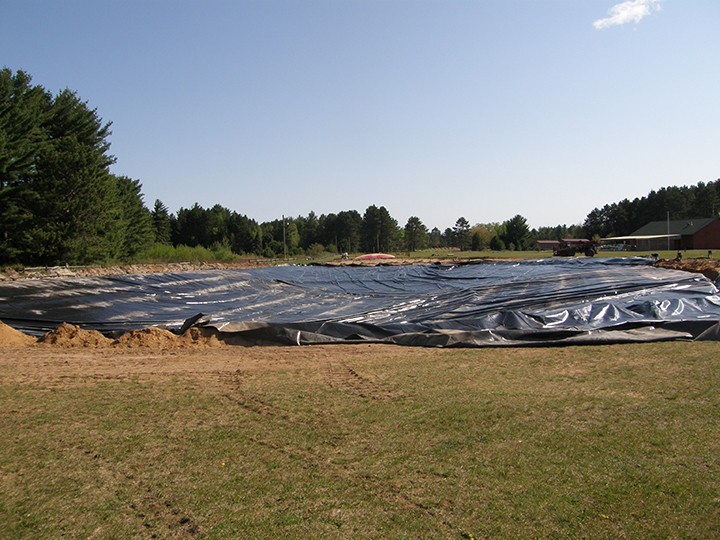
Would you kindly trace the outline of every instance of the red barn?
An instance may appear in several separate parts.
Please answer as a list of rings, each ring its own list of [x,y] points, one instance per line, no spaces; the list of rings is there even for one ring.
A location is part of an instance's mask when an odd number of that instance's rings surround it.
[[[627,241],[635,244],[640,251],[657,251],[669,249],[673,250],[700,249],[720,249],[720,217],[712,218],[696,218],[679,220],[650,222],[630,235],[622,237],[616,237],[605,239],[610,240]]]

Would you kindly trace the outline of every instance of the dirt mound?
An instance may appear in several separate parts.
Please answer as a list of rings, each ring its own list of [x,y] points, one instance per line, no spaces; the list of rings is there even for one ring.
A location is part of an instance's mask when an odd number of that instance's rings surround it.
[[[225,344],[217,338],[217,331],[206,329],[201,329],[196,327],[192,327],[185,332],[179,339],[188,345],[199,347],[220,347]]]
[[[114,346],[132,348],[136,347],[147,348],[155,348],[159,349],[166,348],[175,348],[179,346],[178,337],[168,330],[155,327],[151,327],[143,329],[130,331],[124,334],[113,343]]]
[[[187,330],[181,337],[165,329],[155,327],[151,327],[140,330],[135,330],[124,334],[112,344],[117,347],[165,349],[206,347],[213,347],[222,346],[222,342],[218,340],[216,336],[211,334],[206,334],[198,328],[192,328]]]
[[[36,343],[36,339],[21,332],[1,322],[0,323],[0,347],[20,347],[29,346]]]
[[[69,348],[76,347],[96,348],[109,346],[113,341],[94,330],[85,330],[77,326],[67,323],[62,323],[55,329],[45,334],[39,341],[44,344],[51,344],[57,346]]]
[[[706,259],[696,258],[698,259],[661,260],[656,263],[658,267],[682,270],[690,272],[700,273],[704,275],[712,281],[716,281],[720,275],[720,262],[713,259]]]
[[[39,343],[56,346],[63,348],[104,348],[109,347],[122,348],[187,349],[213,347],[221,347],[225,345],[217,336],[217,332],[208,329],[190,328],[182,336],[178,336],[167,330],[155,327],[127,332],[117,339],[113,340],[104,336],[99,332],[92,330],[86,330],[68,323],[61,324],[38,340],[0,322],[0,347],[24,347]]]
[[[113,340],[104,336],[99,332],[92,330],[86,330],[68,323],[63,323],[55,329],[47,333],[37,342],[66,348],[80,347],[89,348],[103,348],[107,347],[122,348],[169,349],[185,349],[215,347],[221,347],[225,344],[217,338],[217,333],[209,329],[190,328],[181,337],[165,329],[153,327],[127,332],[117,339]],[[0,347],[7,346],[27,346],[37,343],[35,339],[20,332],[0,322]]]
[[[272,260],[254,259],[246,259],[240,261],[225,263],[198,262],[166,263],[155,263],[115,266],[94,266],[68,267],[64,266],[17,269],[10,267],[0,267],[0,281],[12,281],[26,279],[51,279],[71,277],[86,277],[124,275],[130,274],[177,273],[195,271],[241,269],[254,268],[272,264]]]

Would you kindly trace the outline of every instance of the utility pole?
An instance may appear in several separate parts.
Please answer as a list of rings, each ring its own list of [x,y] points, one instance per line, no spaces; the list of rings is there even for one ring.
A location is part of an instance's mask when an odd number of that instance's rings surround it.
[[[284,256],[284,260],[287,261],[287,249],[286,236],[285,217],[286,216],[282,215],[283,229],[283,236]]]
[[[671,212],[667,211],[667,250],[670,251],[670,213]]]

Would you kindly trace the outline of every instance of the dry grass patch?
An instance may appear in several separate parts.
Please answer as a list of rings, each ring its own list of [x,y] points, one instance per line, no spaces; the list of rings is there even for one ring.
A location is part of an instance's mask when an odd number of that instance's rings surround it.
[[[379,346],[337,346],[252,348],[232,347],[158,351],[105,348],[92,351],[30,347],[0,358],[0,396],[4,410],[0,418],[0,521],[12,538],[94,537],[221,538],[235,537],[332,538],[344,537],[523,538],[550,537],[717,537],[720,533],[720,429],[717,424],[720,344],[676,343],[525,349],[440,350]]]

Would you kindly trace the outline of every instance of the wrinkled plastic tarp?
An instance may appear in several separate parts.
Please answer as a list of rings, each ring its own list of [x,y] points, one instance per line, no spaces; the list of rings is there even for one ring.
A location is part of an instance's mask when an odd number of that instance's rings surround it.
[[[192,324],[215,328],[231,344],[302,344],[348,342],[380,342],[424,346],[536,345],[651,341],[675,339],[720,339],[720,296],[714,284],[699,274],[656,268],[646,259],[584,259],[580,258],[448,265],[380,266],[289,266],[254,269],[108,277],[18,281],[0,286],[0,320],[26,332],[40,334],[65,321],[111,335],[155,325],[180,332]]]

